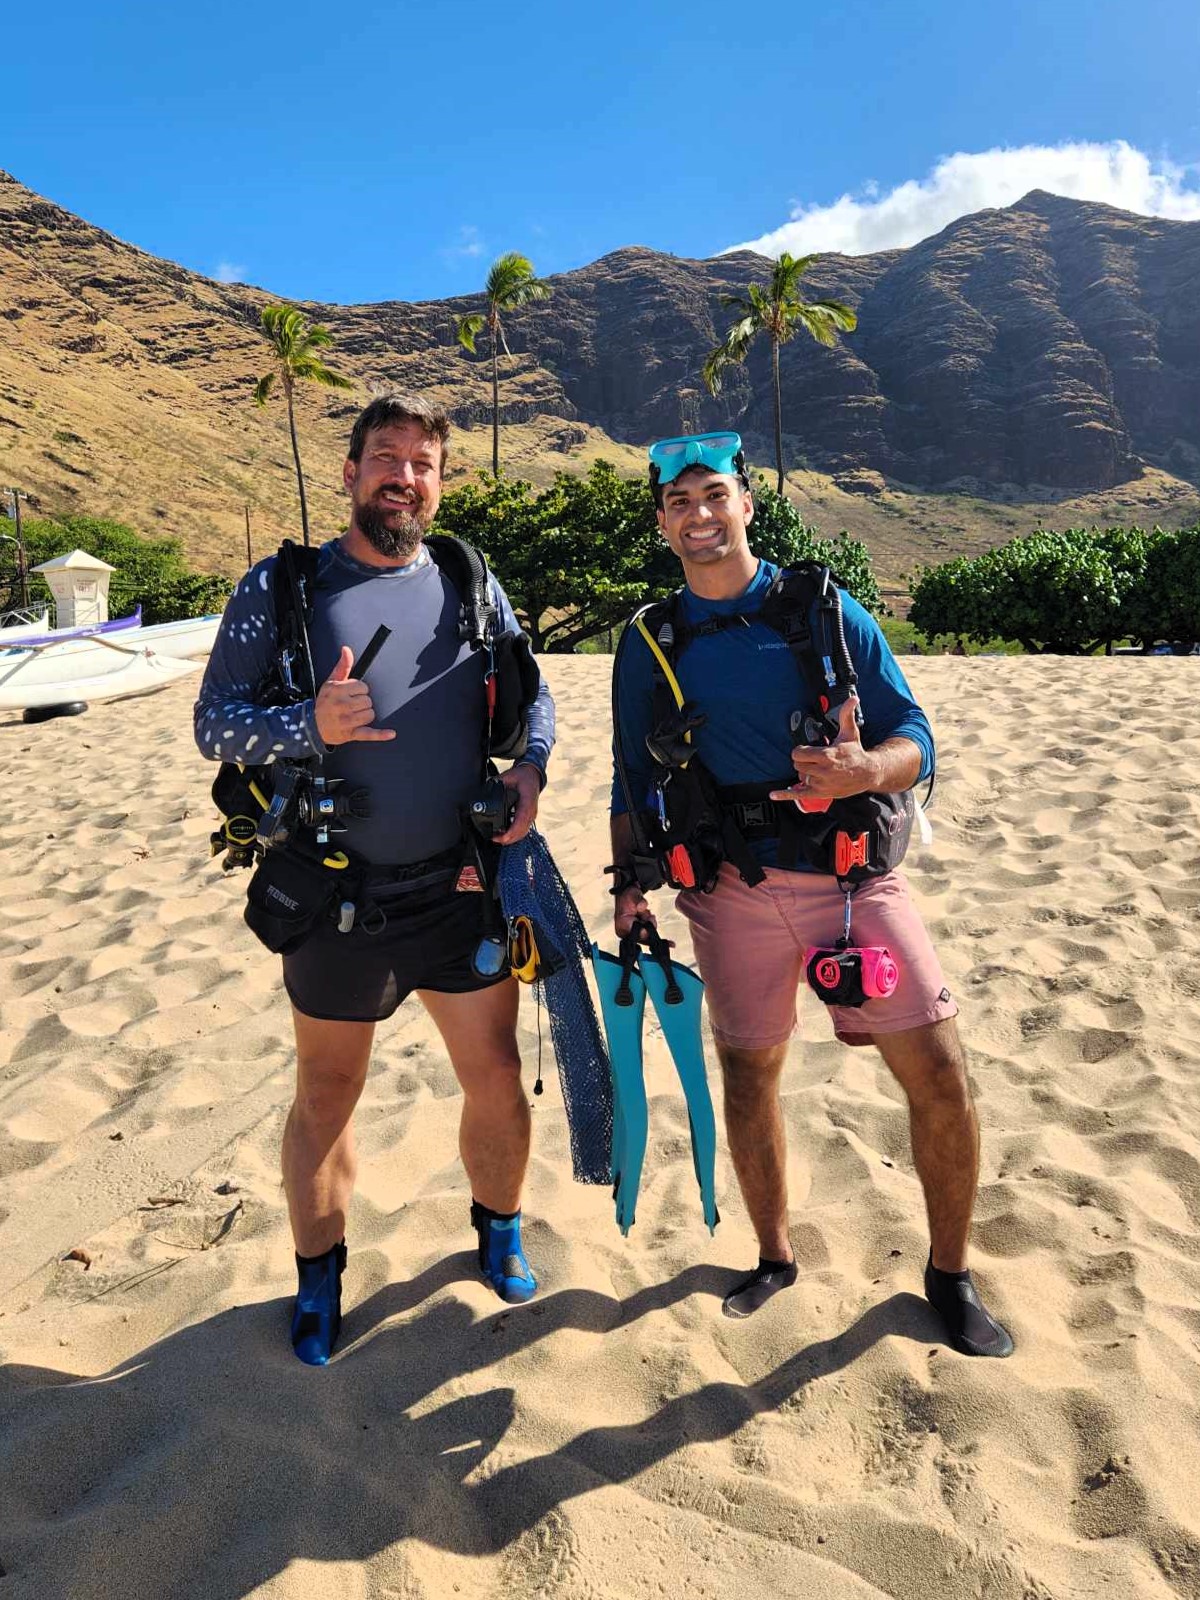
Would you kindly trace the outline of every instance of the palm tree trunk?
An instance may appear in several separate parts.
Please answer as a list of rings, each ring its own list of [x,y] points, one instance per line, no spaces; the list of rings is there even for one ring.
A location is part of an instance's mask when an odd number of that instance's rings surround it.
[[[497,343],[498,331],[494,329],[491,344],[492,370],[493,434],[492,468],[494,479],[499,477],[499,418],[498,395],[498,364]]]
[[[302,524],[303,543],[306,548],[310,545],[309,523],[303,474],[294,417],[293,394],[291,384],[286,384],[285,389],[288,411],[289,427],[298,483]]]
[[[777,491],[781,496],[784,491],[784,477],[781,414],[780,374],[779,369],[779,341],[772,338],[772,350],[775,448],[777,471]]]

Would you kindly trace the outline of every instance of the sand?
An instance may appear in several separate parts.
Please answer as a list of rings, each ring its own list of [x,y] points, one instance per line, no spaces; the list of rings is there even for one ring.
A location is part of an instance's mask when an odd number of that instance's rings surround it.
[[[207,862],[211,775],[190,743],[191,683],[37,728],[0,720],[5,795],[0,872],[0,1600],[500,1596],[929,1597],[986,1600],[1200,1596],[1200,731],[1200,661],[983,659],[906,661],[942,751],[934,844],[907,867],[960,1005],[985,1137],[973,1262],[1019,1346],[1008,1363],[970,1362],[947,1349],[918,1291],[927,1242],[900,1094],[874,1055],[832,1043],[822,1008],[808,996],[784,1084],[799,1285],[745,1324],[722,1318],[718,1296],[755,1250],[722,1144],[717,1160],[722,1224],[711,1240],[700,1218],[682,1103],[658,1037],[647,1035],[652,1134],[636,1229],[622,1241],[606,1191],[572,1185],[561,1100],[551,1067],[534,1115],[526,1240],[544,1289],[529,1307],[505,1309],[476,1278],[456,1141],[457,1086],[429,1023],[414,1003],[383,1027],[358,1120],[361,1154],[340,1358],[323,1372],[296,1363],[285,1336],[294,1267],[276,1163],[290,1085],[290,1022],[277,967],[240,922],[242,883]],[[561,731],[541,823],[591,929],[606,937],[607,660],[550,658]],[[526,994],[521,1031],[532,1087],[536,1016]],[[687,954],[686,926],[668,905],[663,920]]]

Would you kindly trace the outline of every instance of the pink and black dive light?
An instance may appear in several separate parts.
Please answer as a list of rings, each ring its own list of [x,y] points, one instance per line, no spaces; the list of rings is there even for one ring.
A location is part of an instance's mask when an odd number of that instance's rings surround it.
[[[897,988],[900,976],[897,964],[886,947],[855,947],[840,944],[833,948],[809,947],[804,956],[807,981],[819,998],[828,1005],[858,1007],[870,999],[889,997]]]

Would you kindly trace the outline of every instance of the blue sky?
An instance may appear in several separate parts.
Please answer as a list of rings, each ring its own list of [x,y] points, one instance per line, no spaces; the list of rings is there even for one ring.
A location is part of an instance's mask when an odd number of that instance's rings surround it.
[[[566,270],[633,242],[692,257],[764,239],[775,247],[867,249],[911,242],[965,210],[1008,202],[1034,183],[1168,215],[1200,218],[1200,14],[1194,0],[956,0],[833,0],[833,4],[610,4],[402,5],[210,0],[204,7],[172,7],[135,0],[60,0],[50,9],[10,6],[4,27],[5,83],[0,95],[0,165],[29,186],[139,247],[214,276],[240,277],[289,297],[348,302],[472,293],[496,253],[519,248],[545,273]]]

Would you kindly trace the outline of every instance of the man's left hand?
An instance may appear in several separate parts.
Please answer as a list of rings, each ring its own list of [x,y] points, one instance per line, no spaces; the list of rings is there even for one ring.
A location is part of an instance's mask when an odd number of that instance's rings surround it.
[[[517,809],[512,823],[506,831],[494,835],[494,842],[501,845],[517,844],[528,833],[536,818],[539,802],[541,785],[539,771],[530,763],[526,762],[515,765],[500,776],[502,783],[509,789],[515,792],[518,798]]]
[[[797,782],[793,788],[772,791],[770,798],[776,801],[797,800],[805,796],[824,799],[844,798],[878,788],[878,763],[875,757],[863,747],[856,716],[857,698],[850,696],[839,710],[839,731],[834,743],[828,747],[799,745],[792,750],[792,761],[797,773]]]

